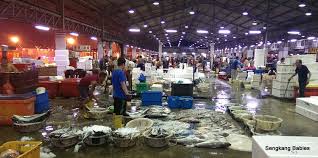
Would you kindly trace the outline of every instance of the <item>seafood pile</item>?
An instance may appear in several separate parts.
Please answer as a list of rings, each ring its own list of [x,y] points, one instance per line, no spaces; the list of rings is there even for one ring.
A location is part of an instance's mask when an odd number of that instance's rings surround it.
[[[153,127],[151,128],[149,133],[149,137],[156,138],[164,138],[168,136],[169,136],[170,133],[164,129],[157,126],[158,127]]]
[[[83,127],[82,134],[84,138],[85,138],[91,135],[110,135],[112,131],[110,127],[97,125],[92,125],[94,126],[87,126]]]
[[[154,125],[159,127],[167,131],[170,131],[172,133],[176,136],[178,136],[189,135],[190,131],[190,124],[188,123],[177,121],[173,121],[167,120],[169,121],[154,120]]]
[[[127,138],[131,139],[139,136],[140,135],[140,131],[138,130],[136,129],[138,128],[133,128],[123,127],[125,128],[120,128],[114,131],[113,132],[113,136],[119,138]]]
[[[172,112],[171,111],[169,108],[161,106],[153,106],[145,108],[133,113],[129,113],[130,117],[135,118],[147,117],[150,118],[160,118],[170,116],[168,115]]]

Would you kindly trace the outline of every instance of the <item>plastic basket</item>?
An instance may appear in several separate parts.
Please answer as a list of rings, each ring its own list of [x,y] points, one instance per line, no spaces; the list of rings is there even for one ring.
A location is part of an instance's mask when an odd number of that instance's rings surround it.
[[[158,91],[148,91],[141,93],[142,100],[143,104],[145,102],[162,102],[162,92]]]
[[[184,97],[179,97],[180,107],[183,109],[191,109],[193,105],[193,98],[189,96],[182,96]]]
[[[46,92],[42,94],[36,95],[35,106],[35,113],[43,113],[48,111],[50,107],[49,106],[49,96],[47,90]]]
[[[168,99],[168,107],[171,109],[176,109],[181,108],[180,104],[179,103],[179,97],[175,96],[169,96]]]
[[[138,83],[140,84],[136,84],[136,92],[139,94],[145,91],[148,91],[149,89],[149,85],[146,83]]]
[[[40,158],[40,147],[42,143],[43,142],[29,141],[11,141],[6,143],[1,146],[0,147],[0,153],[8,149],[11,149],[16,150],[20,153],[23,153],[17,158]]]

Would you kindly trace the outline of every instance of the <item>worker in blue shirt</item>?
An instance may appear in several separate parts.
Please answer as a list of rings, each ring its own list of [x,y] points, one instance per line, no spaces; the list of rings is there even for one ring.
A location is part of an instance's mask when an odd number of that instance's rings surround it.
[[[126,100],[129,100],[130,98],[130,97],[126,83],[127,79],[124,71],[126,62],[125,58],[121,57],[117,60],[117,62],[118,68],[113,71],[112,74],[113,95],[114,103],[114,113],[117,115],[122,115],[127,116],[126,109]]]
[[[236,57],[230,66],[231,66],[231,79],[232,83],[234,79],[235,80],[237,76],[238,72],[238,68],[240,68],[240,64],[239,57]]]

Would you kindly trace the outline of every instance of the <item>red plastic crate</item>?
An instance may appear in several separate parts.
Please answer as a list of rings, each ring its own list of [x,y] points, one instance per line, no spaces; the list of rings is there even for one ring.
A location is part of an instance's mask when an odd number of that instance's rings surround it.
[[[316,96],[318,96],[318,87],[307,87],[305,90],[305,97]],[[294,89],[294,95],[296,99],[299,95],[299,91],[297,90],[300,88],[296,87]]]
[[[39,87],[45,87],[48,92],[49,96],[49,98],[53,99],[58,96],[59,96],[59,83],[56,81],[39,81],[38,86]]]
[[[59,86],[59,94],[61,94],[61,96],[66,97],[79,97],[80,95],[78,86],[80,81],[80,79],[74,78],[69,78],[67,79],[66,79],[62,81],[61,82]]]

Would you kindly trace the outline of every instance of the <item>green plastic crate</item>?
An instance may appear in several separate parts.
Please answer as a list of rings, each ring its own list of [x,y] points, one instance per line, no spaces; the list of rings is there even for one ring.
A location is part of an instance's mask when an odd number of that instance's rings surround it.
[[[142,93],[142,92],[150,90],[149,89],[149,85],[146,83],[138,83],[140,84],[136,84],[136,90],[138,94]]]

